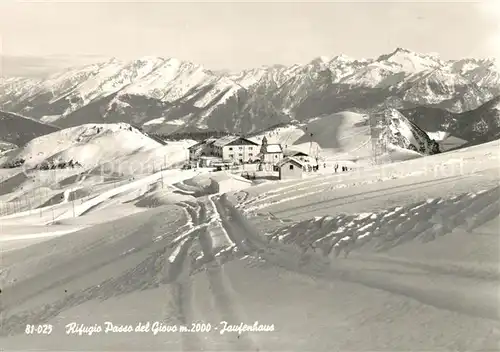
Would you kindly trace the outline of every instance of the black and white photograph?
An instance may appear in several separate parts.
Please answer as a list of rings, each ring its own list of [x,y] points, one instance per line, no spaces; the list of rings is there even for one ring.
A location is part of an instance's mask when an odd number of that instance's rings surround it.
[[[212,351],[285,352],[500,351],[500,0],[454,1],[241,1],[0,0],[0,350],[5,351]]]

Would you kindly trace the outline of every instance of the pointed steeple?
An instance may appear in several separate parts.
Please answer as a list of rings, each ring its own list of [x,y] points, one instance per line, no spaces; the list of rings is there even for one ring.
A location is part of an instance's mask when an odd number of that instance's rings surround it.
[[[262,144],[260,150],[260,154],[261,162],[264,162],[264,155],[266,154],[267,150],[268,141],[265,135],[262,140]]]
[[[268,143],[267,137],[265,135],[262,140],[262,145],[267,145]]]

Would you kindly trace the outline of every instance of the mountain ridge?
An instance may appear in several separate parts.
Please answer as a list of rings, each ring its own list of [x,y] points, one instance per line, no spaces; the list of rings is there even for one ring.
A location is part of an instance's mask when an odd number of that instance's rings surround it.
[[[491,141],[500,138],[500,95],[485,103],[476,109],[456,114],[444,110],[426,107],[419,107],[412,109],[408,109],[400,111],[412,122],[417,123],[420,127],[428,132],[446,132],[453,136],[467,141],[469,145],[473,145]]]
[[[478,59],[442,60],[435,54],[420,54],[404,48],[398,48],[392,52],[370,59],[356,59],[341,55],[330,57],[318,57],[305,64],[263,66],[237,72],[216,72],[194,63],[173,58],[145,57],[129,61],[121,61],[115,58],[99,63],[69,69],[38,81],[22,78],[9,78],[0,83],[0,105],[3,109],[52,123],[63,128],[88,123],[107,123],[122,122],[138,124],[152,132],[166,133],[180,131],[215,129],[249,133],[279,123],[300,120],[347,110],[367,111],[384,107],[404,109],[420,106],[435,107],[458,113],[474,109],[500,94],[500,64],[494,59]],[[157,123],[145,124],[155,119]]]

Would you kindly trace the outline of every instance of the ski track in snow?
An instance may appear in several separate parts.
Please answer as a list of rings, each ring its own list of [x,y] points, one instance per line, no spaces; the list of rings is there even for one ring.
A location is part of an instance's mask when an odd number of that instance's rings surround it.
[[[240,208],[245,206],[245,212],[247,213],[274,205],[292,201],[301,198],[303,198],[327,191],[359,185],[374,183],[378,181],[369,181],[353,182],[348,184],[344,183],[339,183],[336,185],[331,186],[333,182],[340,181],[340,177],[345,175],[334,175],[325,177],[327,181],[319,183],[309,179],[303,182],[298,182],[291,186],[282,187],[277,190],[266,192],[256,198],[252,198],[241,204],[240,203]],[[297,195],[287,197],[285,195],[297,193]],[[248,205],[256,203],[258,204],[251,206]],[[273,198],[279,198],[276,200],[272,201]],[[333,177],[337,177],[336,181]],[[304,191],[310,191],[308,192],[302,192]],[[306,185],[303,187],[299,186]]]
[[[329,256],[332,247],[336,247],[335,258],[343,249],[347,256],[355,248],[359,248],[371,241],[375,242],[379,250],[399,245],[418,237],[423,241],[430,241],[451,232],[459,226],[464,226],[468,231],[472,231],[477,222],[467,223],[464,219],[464,213],[472,211],[484,220],[490,220],[499,215],[499,187],[480,194],[464,196],[454,200],[443,201],[447,206],[436,209],[444,223],[427,223],[427,218],[436,205],[436,201],[424,202],[408,207],[401,207],[398,212],[381,217],[377,216],[377,220],[373,221],[371,216],[362,217],[355,220],[350,229],[339,233],[340,237],[331,237],[317,248],[323,253]],[[498,320],[500,315],[493,309],[496,303],[494,296],[484,296],[480,305],[474,299],[461,304],[451,303],[442,299],[440,293],[397,284],[397,282],[378,282],[370,277],[354,271],[345,271],[343,279],[386,290],[399,294],[407,295],[424,303],[434,305],[441,308],[454,310],[463,313]],[[430,265],[425,266],[421,267],[436,273],[466,277],[478,277],[489,280],[499,280],[498,272],[480,271],[476,268],[460,267],[438,267]],[[303,242],[306,237],[311,241],[316,240],[317,232],[312,231],[316,236],[309,237],[303,233],[295,233]],[[339,223],[339,219],[335,218],[327,222],[332,226]],[[336,273],[320,273],[315,273],[329,276]],[[303,227],[310,229],[312,224],[308,223]],[[412,212],[414,216],[406,216],[407,212]],[[306,241],[306,249],[311,243]],[[366,231],[372,226],[372,231]],[[323,227],[322,232],[328,232]],[[356,239],[362,240],[357,243]],[[427,208],[425,212],[421,210]]]
[[[168,277],[173,281],[171,289],[178,302],[174,310],[178,312],[178,318],[181,324],[186,325],[194,315],[192,303],[188,302],[192,296],[192,288],[188,278],[191,270],[199,270],[207,276],[213,300],[221,321],[236,322],[245,321],[243,307],[239,304],[228,279],[224,274],[221,260],[216,258],[217,251],[222,249],[214,247],[214,239],[208,229],[210,224],[221,226],[221,217],[211,196],[205,200],[199,200],[195,206],[184,202],[183,207],[189,217],[188,223],[191,228],[180,235],[174,240],[176,246],[169,258],[171,265]],[[258,350],[254,339],[246,334],[233,340],[226,334],[225,339],[228,346],[239,346],[239,349],[248,350]],[[202,345],[199,338],[192,339],[183,336],[183,344],[187,349]],[[198,242],[202,252],[201,258],[193,249],[195,242]],[[208,200],[209,207],[204,203]],[[220,229],[225,233],[226,229]],[[234,248],[231,244],[228,248]]]
[[[459,305],[447,301],[441,293],[420,289],[414,286],[392,281],[379,282],[369,276],[345,269],[338,270],[317,259],[323,257],[334,259],[344,250],[345,257],[353,250],[374,241],[378,250],[385,250],[419,238],[423,242],[433,240],[448,233],[461,226],[465,226],[467,231],[472,231],[480,222],[476,219],[490,220],[499,215],[498,188],[474,194],[467,194],[447,200],[430,199],[407,207],[397,207],[392,211],[386,211],[379,214],[373,213],[359,214],[348,222],[343,218],[322,217],[313,221],[322,223],[315,232],[311,222],[302,226],[309,231],[295,234],[295,241],[290,239],[294,231],[283,237],[283,228],[276,234],[271,234],[269,240],[272,246],[266,246],[267,242],[256,234],[243,215],[224,198],[217,200],[215,205],[223,226],[231,239],[244,254],[244,258],[257,251],[259,257],[271,263],[287,269],[325,278],[345,280],[407,296],[426,304],[471,315],[495,320],[499,318],[492,308],[495,301],[493,296],[481,296],[482,303],[478,304],[475,297]],[[393,260],[398,265],[409,266],[422,269],[435,274],[452,275],[461,277],[478,278],[489,281],[500,279],[498,272],[464,266],[451,266],[413,262],[404,262]],[[205,228],[200,236],[204,257],[214,261],[211,244],[212,240]],[[332,224],[346,223],[348,229],[335,234]],[[298,261],[291,259],[296,246],[304,250]],[[436,214],[444,223],[426,222],[430,214]],[[465,212],[472,212],[476,214],[472,222],[463,221]],[[217,278],[218,288],[224,287],[223,279]],[[312,254],[312,263],[307,256]],[[306,253],[311,247],[312,253]],[[383,258],[373,260],[384,261]]]

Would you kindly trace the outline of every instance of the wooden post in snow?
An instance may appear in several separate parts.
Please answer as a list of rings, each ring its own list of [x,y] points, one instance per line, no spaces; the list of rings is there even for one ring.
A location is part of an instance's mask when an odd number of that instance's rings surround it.
[[[27,194],[26,197],[27,204],[29,209],[29,215],[31,215],[31,203],[29,198],[29,194]]]
[[[312,156],[312,145],[313,139],[312,141],[313,133],[310,133],[310,144],[309,155]]]
[[[53,198],[51,202],[52,218],[52,222],[56,221],[55,220],[54,207],[53,205],[54,201]]]
[[[70,198],[72,194],[73,193],[72,205],[73,217],[74,219],[75,215],[75,206],[74,202],[75,198],[74,192],[71,193],[70,194]]]

